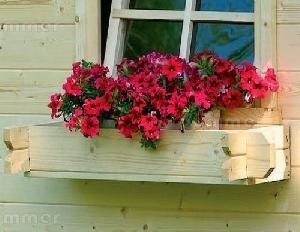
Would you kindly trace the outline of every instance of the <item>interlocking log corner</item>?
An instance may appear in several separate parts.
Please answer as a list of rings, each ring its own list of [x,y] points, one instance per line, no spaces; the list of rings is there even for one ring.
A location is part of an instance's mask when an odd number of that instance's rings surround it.
[[[205,130],[187,131],[183,134],[176,130],[163,130],[159,148],[155,151],[146,151],[140,147],[138,139],[126,139],[120,136],[116,129],[102,129],[101,135],[94,139],[90,140],[75,132],[71,133],[60,124],[52,124],[4,129],[4,140],[9,150],[6,160],[6,173],[23,173],[27,176],[84,179],[96,179],[126,181],[180,182],[189,183],[222,184],[255,184],[289,179],[290,175],[289,128],[281,125],[252,125],[250,129],[226,130]],[[224,128],[229,127],[223,124]]]

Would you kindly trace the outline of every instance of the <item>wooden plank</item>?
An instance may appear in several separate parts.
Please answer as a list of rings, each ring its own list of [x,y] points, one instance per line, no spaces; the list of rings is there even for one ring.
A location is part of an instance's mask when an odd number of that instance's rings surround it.
[[[112,8],[112,18],[118,19],[122,19],[147,20],[174,20],[178,21],[179,20],[183,21],[184,17],[184,11],[180,11],[154,10],[142,10],[124,9]]]
[[[280,85],[279,100],[279,105],[282,110],[283,118],[288,120],[291,119],[300,119],[300,110],[298,106],[299,106],[300,96],[300,72],[280,72],[278,76],[279,76]]]
[[[62,0],[58,1],[54,0],[26,0],[12,1],[8,1],[0,0],[0,24],[29,24],[33,25],[40,24],[74,24],[75,12],[75,7],[74,0]]]
[[[56,25],[41,25],[34,29],[25,25],[21,26],[19,30],[14,29],[11,31],[8,29],[9,25],[4,25],[5,29],[0,31],[1,46],[0,53],[0,57],[1,61],[0,65],[0,69],[70,69],[70,64],[75,60],[75,27],[72,25],[68,26]]]
[[[222,111],[221,114],[221,123],[226,124],[237,124],[235,125],[244,124],[280,124],[282,120],[281,110],[272,109],[256,108],[237,108],[237,109]]]
[[[277,70],[277,17],[276,12],[277,4],[276,0],[266,0],[262,1],[260,0],[256,0],[255,3],[255,63],[257,67],[263,71],[271,67]],[[261,107],[266,108],[273,109],[277,109],[277,95],[273,94],[272,96],[261,100]]]
[[[237,157],[232,157],[232,158],[224,162],[222,169],[224,169],[225,173],[225,177],[230,181],[233,181],[245,179],[247,178],[247,157],[245,156],[235,156]]]
[[[256,179],[252,181],[254,181],[253,184],[265,183],[272,182],[280,180],[285,180],[290,178],[291,171],[290,170],[290,150],[288,149],[284,150],[277,150],[275,156],[275,165],[274,169],[270,175],[267,178],[263,179]]]
[[[39,171],[52,171],[89,172],[107,174],[111,173],[113,165],[118,165],[116,174],[124,174],[148,175],[153,178],[153,181],[157,181],[158,175],[190,176],[205,176],[218,177],[222,179],[221,165],[228,158],[221,147],[228,147],[228,141],[226,141],[226,133],[216,133],[212,131],[188,131],[183,135],[177,131],[168,131],[168,133],[163,133],[158,150],[153,152],[145,152],[140,146],[138,140],[127,140],[121,137],[115,129],[104,129],[101,136],[91,142],[82,138],[80,134],[74,133],[70,135],[68,131],[63,128],[55,127],[38,126],[30,128],[30,139],[31,169]],[[122,147],[126,148],[122,152],[115,150],[115,147]],[[64,143],[60,143],[62,137]],[[219,143],[218,147],[215,143]]]
[[[278,25],[278,35],[277,33],[278,40],[278,44],[277,48],[278,52],[278,70],[281,71],[299,71],[300,63],[300,62],[297,55],[300,51],[300,26],[299,24],[295,25],[293,24],[289,25],[282,24]]]
[[[204,11],[192,11],[191,14],[191,20],[194,21],[211,21],[238,22],[254,22],[254,14],[252,13],[244,13],[224,12]]]
[[[29,150],[27,149],[24,149],[20,150],[13,150],[9,152],[5,159],[5,164],[4,162],[5,167],[4,169],[5,173],[14,174],[25,173],[29,171],[30,171],[30,163]]]
[[[55,206],[39,204],[35,205],[29,204],[21,205],[9,203],[1,203],[1,216],[7,220],[2,225],[4,231],[13,231],[32,232],[33,228],[39,231],[56,231],[62,228],[67,232],[93,231],[99,228],[104,232],[119,231],[159,231],[157,232],[172,231],[189,232],[195,230],[202,232],[228,231],[228,227],[232,231],[280,232],[285,231],[298,231],[300,227],[299,215],[293,214],[252,213],[226,212],[188,212],[180,209],[174,210],[162,209],[164,210],[158,210],[150,208],[124,208],[81,206],[55,205]],[[34,216],[28,219],[28,212]],[[45,215],[48,215],[47,220],[45,220]]]
[[[28,127],[17,127],[15,128],[8,128],[4,129],[3,135],[4,141],[8,149],[9,148],[11,150],[17,150],[28,149],[29,145],[29,140]]]
[[[291,165],[294,166],[300,166],[300,159],[299,155],[300,149],[299,145],[300,143],[300,121],[298,120],[286,120],[284,123],[290,126],[291,146]]]
[[[278,23],[281,24],[299,24],[300,22],[300,2],[297,0],[277,0],[277,11]]]
[[[49,114],[49,109],[47,106],[49,99],[50,95],[55,92],[61,92],[61,88],[62,84],[65,80],[65,78],[69,75],[70,71],[60,71],[38,70],[0,70],[0,113],[12,113],[26,113],[45,114]]]

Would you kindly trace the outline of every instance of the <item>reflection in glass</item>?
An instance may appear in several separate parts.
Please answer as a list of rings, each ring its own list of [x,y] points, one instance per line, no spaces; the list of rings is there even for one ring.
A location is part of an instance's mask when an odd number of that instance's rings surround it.
[[[184,10],[185,8],[185,1],[187,0],[131,0],[130,3],[130,9],[134,9],[153,10]]]
[[[192,44],[191,51],[191,55],[200,52],[208,50],[212,51],[224,58],[228,58],[233,60],[239,63],[248,62],[254,63],[254,25],[249,23],[250,24],[216,23],[196,23],[194,26],[194,31]]]
[[[182,26],[182,22],[153,21],[139,20],[134,21],[129,21],[128,26],[125,43],[124,57],[132,59],[149,52],[156,51],[173,54],[179,54]]]
[[[223,11],[230,12],[254,12],[254,0],[198,0],[197,5],[197,10],[206,11],[218,11],[225,12]]]

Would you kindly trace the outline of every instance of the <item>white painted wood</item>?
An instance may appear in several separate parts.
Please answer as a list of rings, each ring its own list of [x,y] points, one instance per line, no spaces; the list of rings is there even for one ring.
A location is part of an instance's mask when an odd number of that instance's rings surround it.
[[[116,73],[116,69],[115,65],[123,58],[124,46],[124,41],[126,33],[126,22],[123,20],[119,18],[113,18],[111,14],[111,16],[109,22],[108,36],[107,39],[105,56],[104,63],[110,69],[112,73]],[[112,2],[111,10],[113,13],[114,9],[124,9],[128,8],[129,4],[129,0],[116,0]]]
[[[230,22],[254,22],[254,14],[252,13],[242,13],[226,12],[222,12],[204,11],[192,11],[191,14],[191,20],[194,21],[211,21]]]
[[[112,11],[112,18],[130,19],[135,20],[141,19],[146,20],[170,20],[183,21],[184,17],[184,11],[177,11],[169,10],[171,11],[163,10],[143,10],[125,9],[121,9],[113,8]],[[187,3],[190,4],[190,2]]]
[[[196,2],[195,0],[191,0],[186,2],[186,7],[184,13],[183,25],[182,30],[181,38],[180,51],[180,57],[187,59],[189,59],[190,54],[190,50],[193,30],[193,23],[191,20],[191,13],[194,9],[195,11]]]

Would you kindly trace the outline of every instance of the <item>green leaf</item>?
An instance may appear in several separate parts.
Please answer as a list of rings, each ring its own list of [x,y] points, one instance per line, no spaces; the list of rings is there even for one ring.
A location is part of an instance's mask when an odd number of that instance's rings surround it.
[[[126,99],[126,100],[118,102],[118,109],[121,113],[122,114],[127,114],[130,110],[132,107],[132,100],[130,99]]]
[[[210,76],[214,74],[214,65],[212,60],[206,57],[204,57],[198,62],[197,67],[201,70],[202,74],[207,75],[205,76]]]
[[[184,124],[188,126],[190,126],[192,123],[197,121],[199,112],[198,106],[197,108],[195,105],[190,105],[186,110],[185,114],[184,115]]]
[[[145,138],[143,136],[140,142],[141,143],[141,147],[145,149],[146,150],[156,150],[157,148],[157,140],[153,141],[155,140],[148,140]]]
[[[89,69],[93,66],[93,62],[89,62],[85,60],[82,60],[82,67],[88,69]]]

